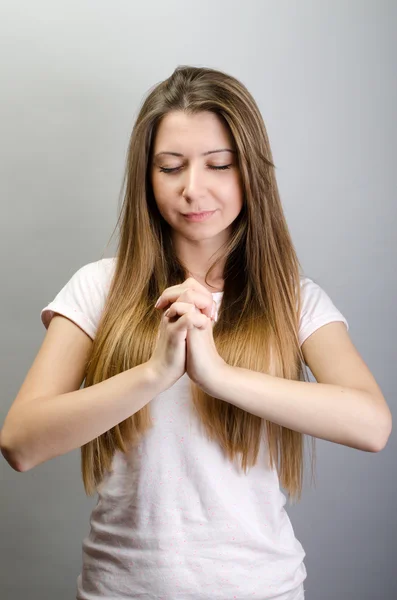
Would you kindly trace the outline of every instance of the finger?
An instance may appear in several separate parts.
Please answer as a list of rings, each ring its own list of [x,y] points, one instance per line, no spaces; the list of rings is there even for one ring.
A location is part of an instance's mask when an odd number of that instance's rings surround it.
[[[202,291],[197,291],[191,288],[185,289],[181,286],[175,286],[166,289],[156,304],[156,309],[162,309],[166,308],[171,304],[177,302],[185,302],[193,304],[210,318],[214,318],[216,310],[216,304],[212,297],[212,294],[206,289],[204,294]]]
[[[202,328],[211,320],[192,304],[176,302],[164,314],[165,321],[171,322],[174,324],[181,321],[180,327],[183,329],[195,327]]]
[[[207,291],[206,293],[199,292],[189,289],[182,293],[177,299],[178,302],[185,302],[193,304],[205,315],[210,318],[215,314],[216,304],[212,297],[211,293]]]
[[[176,301],[184,294],[191,290],[194,294],[195,290],[183,284],[179,285],[170,287],[165,290],[164,291],[158,300],[155,307],[159,309],[165,308],[169,304]]]
[[[206,295],[212,298],[211,292],[191,276],[183,282],[183,283],[168,287],[163,292],[157,301],[155,307],[160,309],[165,307],[169,303],[176,300],[181,294],[190,289],[202,294]]]
[[[183,284],[179,284],[165,289],[158,299],[155,305],[155,308],[162,309],[169,304],[169,299],[173,297],[177,297],[187,289],[189,289]]]
[[[165,311],[164,316],[169,319],[178,318],[184,315],[189,312],[195,312],[201,314],[198,308],[191,303],[180,302],[175,302]]]
[[[190,310],[181,316],[173,323],[171,325],[176,331],[189,330],[195,328],[201,329],[205,329],[210,322],[207,316],[199,311],[194,311]]]

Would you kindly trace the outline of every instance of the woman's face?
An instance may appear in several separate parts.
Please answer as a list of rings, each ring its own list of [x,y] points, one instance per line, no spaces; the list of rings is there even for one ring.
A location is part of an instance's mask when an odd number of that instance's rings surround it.
[[[181,111],[176,111],[166,114],[158,128],[154,143],[153,160],[151,167],[153,192],[160,213],[173,230],[173,234],[194,241],[216,238],[222,244],[227,239],[231,225],[239,214],[243,205],[243,194],[233,138],[222,120],[214,113],[206,111],[193,115],[189,115]],[[211,214],[188,217],[189,213],[202,213],[207,211]]]

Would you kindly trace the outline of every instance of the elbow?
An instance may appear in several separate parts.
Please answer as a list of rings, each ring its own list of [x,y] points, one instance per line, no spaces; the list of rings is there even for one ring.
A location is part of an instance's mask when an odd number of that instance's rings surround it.
[[[24,472],[28,470],[22,463],[19,459],[16,452],[11,448],[11,444],[7,443],[5,439],[4,433],[4,429],[0,431],[0,451],[4,458],[11,467],[11,468],[17,472]]]
[[[386,446],[392,431],[392,416],[390,410],[386,415],[382,415],[382,418],[379,418],[379,422],[378,426],[376,430],[376,436],[373,444],[370,451],[376,453],[382,451]]]
[[[2,446],[1,447],[0,449],[3,456],[7,462],[11,467],[11,468],[17,472],[23,472],[27,470],[22,465],[16,458],[15,455],[6,448]]]

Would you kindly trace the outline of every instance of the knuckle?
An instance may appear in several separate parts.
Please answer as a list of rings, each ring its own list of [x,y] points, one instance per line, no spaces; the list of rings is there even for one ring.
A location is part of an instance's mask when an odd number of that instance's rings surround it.
[[[194,312],[190,312],[187,320],[190,326],[192,326],[196,325],[197,321],[197,316]]]
[[[190,288],[186,290],[184,294],[185,299],[188,299],[190,301],[194,299],[195,297],[195,291]]]
[[[200,320],[200,324],[203,325],[205,325],[207,323],[208,319],[208,317],[204,314],[201,313],[199,316]]]

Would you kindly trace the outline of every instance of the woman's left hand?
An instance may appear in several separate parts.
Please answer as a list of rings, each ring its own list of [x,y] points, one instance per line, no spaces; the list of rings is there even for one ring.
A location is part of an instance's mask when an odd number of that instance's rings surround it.
[[[216,305],[211,292],[194,279],[190,278],[181,284],[167,288],[162,294],[155,306],[160,309],[169,307],[166,314],[167,318],[177,318],[192,309],[192,305],[206,317],[201,328],[195,327],[187,332],[186,345],[186,371],[191,380],[195,382],[198,386],[209,393],[213,381],[220,376],[221,371],[227,364],[218,353],[213,337],[213,326],[216,316]]]
[[[213,337],[213,322],[207,318],[205,325],[201,328],[195,327],[187,332],[186,347],[186,371],[191,380],[211,396],[214,383],[222,376],[222,373],[227,364],[217,351]]]

